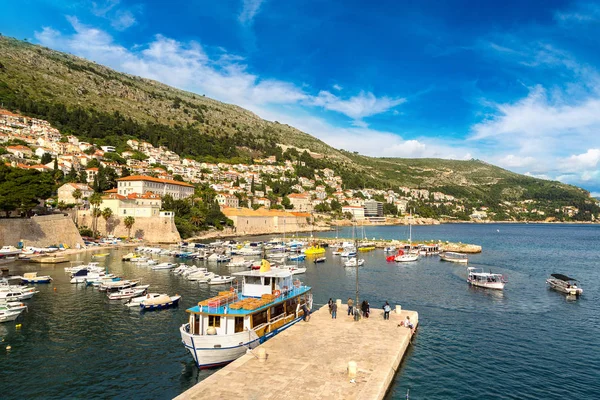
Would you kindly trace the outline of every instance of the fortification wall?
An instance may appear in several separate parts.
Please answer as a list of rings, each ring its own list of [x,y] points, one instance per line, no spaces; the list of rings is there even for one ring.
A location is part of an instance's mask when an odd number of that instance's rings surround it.
[[[167,217],[142,217],[136,216],[134,225],[131,229],[131,237],[137,238],[156,243],[177,243],[181,241],[180,235],[175,225],[173,218]],[[112,217],[107,221],[100,216],[97,221],[97,230],[103,235],[113,235],[117,237],[129,237],[129,232],[123,222],[124,217]],[[86,226],[91,228],[93,224],[93,219],[89,210],[81,210],[78,214],[78,222],[79,226]]]
[[[282,233],[286,232],[290,234],[297,231],[306,231],[310,230],[310,226],[306,223],[306,218],[302,217],[296,218],[285,218],[285,225],[283,222],[283,218],[277,217],[249,216],[230,216],[229,218],[233,221],[236,234],[243,235],[251,234],[276,233]]]
[[[74,249],[77,244],[83,245],[83,241],[73,221],[70,217],[62,215],[49,215],[47,216],[35,216],[31,218],[12,218],[0,219],[0,245],[11,245],[16,246],[21,240],[25,246],[44,247],[52,245],[65,244]]]

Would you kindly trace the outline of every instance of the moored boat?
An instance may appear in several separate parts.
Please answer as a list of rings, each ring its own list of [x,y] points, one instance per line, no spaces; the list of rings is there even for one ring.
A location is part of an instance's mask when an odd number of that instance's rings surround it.
[[[454,252],[444,252],[439,254],[440,260],[442,261],[446,261],[456,263],[468,263],[468,257],[466,254]]]
[[[318,257],[314,259],[314,262],[315,264],[320,263],[324,263],[326,261],[326,257]]]
[[[140,296],[144,294],[150,285],[136,286],[138,287],[129,288],[114,292],[108,294],[108,300],[119,300],[130,299],[134,297]]]
[[[271,269],[268,261],[263,261],[261,269],[235,273],[234,275],[242,280],[242,289],[240,293],[234,290],[219,292],[218,296],[202,301],[198,305],[187,310],[190,320],[179,328],[184,346],[190,353],[199,368],[209,368],[224,365],[238,358],[261,343],[298,322],[304,316],[304,307],[312,308],[311,288],[303,285],[298,280],[294,281],[289,271]]]
[[[562,274],[551,274],[551,277],[546,280],[547,284],[553,289],[562,293],[573,296],[579,296],[583,293],[583,289],[579,287],[576,279],[567,276]]]
[[[507,282],[502,274],[483,272],[483,268],[468,267],[467,270],[468,274],[467,278],[467,282],[473,286],[481,287],[491,289],[502,290]]]
[[[155,310],[164,309],[177,306],[179,301],[182,297],[180,295],[170,296],[166,294],[160,294],[160,295],[142,300],[139,305],[142,311],[151,310]]]
[[[206,280],[206,281],[209,285],[213,285],[226,284],[233,282],[236,278],[232,276],[226,276],[214,275],[214,276]]]
[[[53,280],[52,279],[49,275],[43,276],[39,276],[38,277],[37,272],[27,272],[29,273],[25,273],[21,279],[22,283],[49,283]]]
[[[344,266],[349,267],[356,267],[358,263],[358,266],[363,266],[365,262],[365,260],[363,259],[357,260],[357,258],[349,258],[348,260],[344,262]]]

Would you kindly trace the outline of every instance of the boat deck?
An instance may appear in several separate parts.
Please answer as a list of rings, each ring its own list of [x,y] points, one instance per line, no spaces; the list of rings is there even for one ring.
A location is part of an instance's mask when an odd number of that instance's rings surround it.
[[[416,326],[419,316],[415,311],[390,312],[390,320],[383,320],[383,310],[372,309],[371,317],[355,322],[347,313],[347,307],[343,305],[338,310],[337,320],[331,319],[327,305],[314,312],[308,324],[301,321],[253,350],[253,354],[247,354],[211,375],[176,398],[180,400],[213,398],[218,399],[358,399],[372,400],[384,398],[411,339],[411,330],[397,325],[408,315]],[[348,376],[347,368],[350,361],[357,362],[357,375],[353,384]],[[261,363],[255,356],[261,348],[265,349],[268,359]]]
[[[220,315],[233,315],[242,316],[255,313],[260,310],[268,308],[279,302],[290,299],[296,296],[309,292],[311,288],[303,285],[297,288],[295,287],[271,301],[264,301],[264,303],[258,306],[249,309],[239,308],[238,309],[230,307],[234,304],[239,303],[245,300],[261,300],[261,298],[244,296],[240,294],[238,294],[235,300],[214,307],[208,305],[209,302],[219,296],[200,302],[199,304],[207,303],[203,305],[201,311],[198,305],[190,308],[186,311],[194,313],[201,313]]]

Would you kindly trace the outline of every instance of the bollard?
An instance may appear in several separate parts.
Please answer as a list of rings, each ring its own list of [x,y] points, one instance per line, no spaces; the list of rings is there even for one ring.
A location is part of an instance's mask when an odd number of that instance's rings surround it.
[[[340,299],[336,299],[336,303],[338,307],[338,312],[341,309],[342,305],[342,300]]]
[[[259,362],[265,362],[267,358],[267,354],[265,349],[264,348],[260,348],[258,349],[257,350],[257,357]]]
[[[348,377],[352,379],[356,377],[357,373],[357,363],[353,361],[349,361],[348,364],[347,370],[348,372]]]
[[[401,312],[401,305],[396,305],[396,309],[395,310],[396,314],[400,314]]]

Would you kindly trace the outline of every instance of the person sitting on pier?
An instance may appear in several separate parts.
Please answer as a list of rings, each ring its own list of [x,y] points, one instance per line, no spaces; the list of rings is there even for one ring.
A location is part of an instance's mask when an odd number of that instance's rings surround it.
[[[384,320],[389,320],[389,314],[391,310],[391,306],[389,305],[388,301],[386,301],[384,307],[383,305],[384,315]]]
[[[411,334],[415,333],[414,332],[414,326],[410,320],[410,318],[411,317],[407,316],[404,322],[404,326],[411,329]]]
[[[307,306],[305,302],[301,307],[303,311],[303,321],[308,322],[310,319],[310,311]]]

